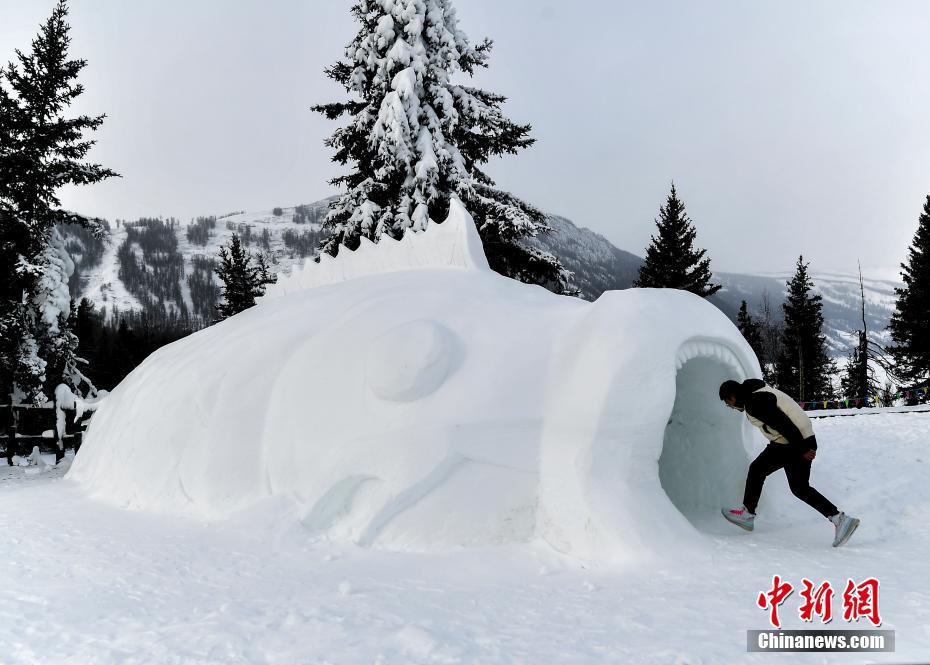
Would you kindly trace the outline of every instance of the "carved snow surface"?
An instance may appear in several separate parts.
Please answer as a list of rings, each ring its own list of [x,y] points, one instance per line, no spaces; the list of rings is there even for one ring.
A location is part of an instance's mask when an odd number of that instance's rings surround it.
[[[419,320],[403,324],[386,332],[370,343],[366,359],[366,375],[367,383],[375,394],[383,399],[397,401],[411,401],[420,399],[433,392],[442,384],[456,360],[456,345],[453,333],[437,323],[427,320]]]
[[[68,477],[94,496],[126,507],[215,519],[264,506],[323,538],[397,550],[432,550],[535,541],[584,560],[626,561],[700,552],[707,541],[696,526],[724,503],[738,502],[751,436],[744,417],[722,406],[716,394],[721,380],[759,375],[758,362],[737,330],[719,310],[690,292],[642,289],[606,293],[594,303],[559,295],[482,270],[470,250],[447,255],[472,258],[455,269],[436,264],[437,252],[423,254],[425,266],[394,268],[366,278],[306,282],[325,285],[276,298],[156,351],[114,390],[95,416]],[[438,239],[461,212],[455,206],[446,223],[421,235]],[[361,277],[361,266],[341,274]]]
[[[323,252],[318,263],[311,258],[306,259],[302,266],[295,266],[290,275],[279,275],[277,282],[268,286],[265,294],[259,302],[323,285],[379,273],[386,273],[416,268],[454,267],[483,270],[490,270],[483,251],[482,244],[473,220],[458,198],[452,197],[446,220],[441,225],[429,219],[426,229],[420,231],[408,230],[399,241],[384,235],[376,245],[363,236],[360,245],[354,252],[342,244],[335,258]]]

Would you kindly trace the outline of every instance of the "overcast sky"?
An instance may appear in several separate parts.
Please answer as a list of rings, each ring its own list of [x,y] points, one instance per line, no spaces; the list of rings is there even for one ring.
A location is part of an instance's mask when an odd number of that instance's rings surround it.
[[[505,111],[513,120],[532,123],[537,145],[490,167],[499,184],[541,207],[601,233],[619,247],[642,255],[655,228],[653,221],[673,178],[716,271],[790,271],[799,253],[810,259],[814,270],[854,271],[858,258],[867,267],[894,268],[906,255],[930,182],[930,2],[742,2],[460,0],[456,4],[461,25],[474,42],[487,35],[496,42],[489,69],[478,77],[478,84],[509,96]],[[342,99],[341,92],[321,71],[338,58],[355,31],[346,0],[71,0],[72,55],[89,60],[82,77],[86,92],[75,106],[81,112],[108,114],[91,158],[122,173],[123,178],[61,193],[65,206],[112,219],[154,215],[189,217],[310,202],[335,193],[327,181],[338,172],[322,142],[334,124],[309,111],[310,104]],[[53,0],[0,0],[0,60],[11,60],[14,48],[26,49]]]

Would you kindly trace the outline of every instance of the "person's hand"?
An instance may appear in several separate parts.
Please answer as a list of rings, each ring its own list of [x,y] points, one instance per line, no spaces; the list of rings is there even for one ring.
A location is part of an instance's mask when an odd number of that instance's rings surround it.
[[[809,461],[813,461],[815,459],[816,455],[816,451],[812,449],[807,451],[807,452],[803,454],[803,458]]]

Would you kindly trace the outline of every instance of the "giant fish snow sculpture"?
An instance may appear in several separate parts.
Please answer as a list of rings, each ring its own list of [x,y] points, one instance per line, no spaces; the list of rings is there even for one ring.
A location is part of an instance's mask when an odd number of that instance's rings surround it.
[[[225,517],[271,497],[284,502],[305,527],[325,538],[396,550],[430,550],[534,541],[579,558],[621,562],[686,549],[705,540],[693,524],[740,496],[750,440],[749,425],[718,402],[717,387],[723,379],[759,376],[759,362],[734,326],[718,309],[690,292],[642,289],[605,293],[593,304],[504,278],[489,269],[472,219],[456,199],[445,221],[397,241],[386,239],[301,268],[279,281],[256,307],[156,351],[117,387],[96,414],[68,476],[97,498],[134,508],[215,519]]]

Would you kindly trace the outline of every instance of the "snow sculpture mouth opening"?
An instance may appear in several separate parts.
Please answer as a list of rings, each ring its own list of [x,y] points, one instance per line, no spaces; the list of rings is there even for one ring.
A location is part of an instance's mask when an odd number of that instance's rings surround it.
[[[748,457],[743,445],[742,418],[723,405],[718,396],[718,386],[727,379],[743,380],[745,374],[736,356],[725,346],[712,342],[688,342],[680,349],[677,361],[676,398],[665,429],[662,452],[659,459],[659,477],[661,485],[676,508],[690,521],[697,526],[703,518],[715,516],[718,510],[741,496]]]

